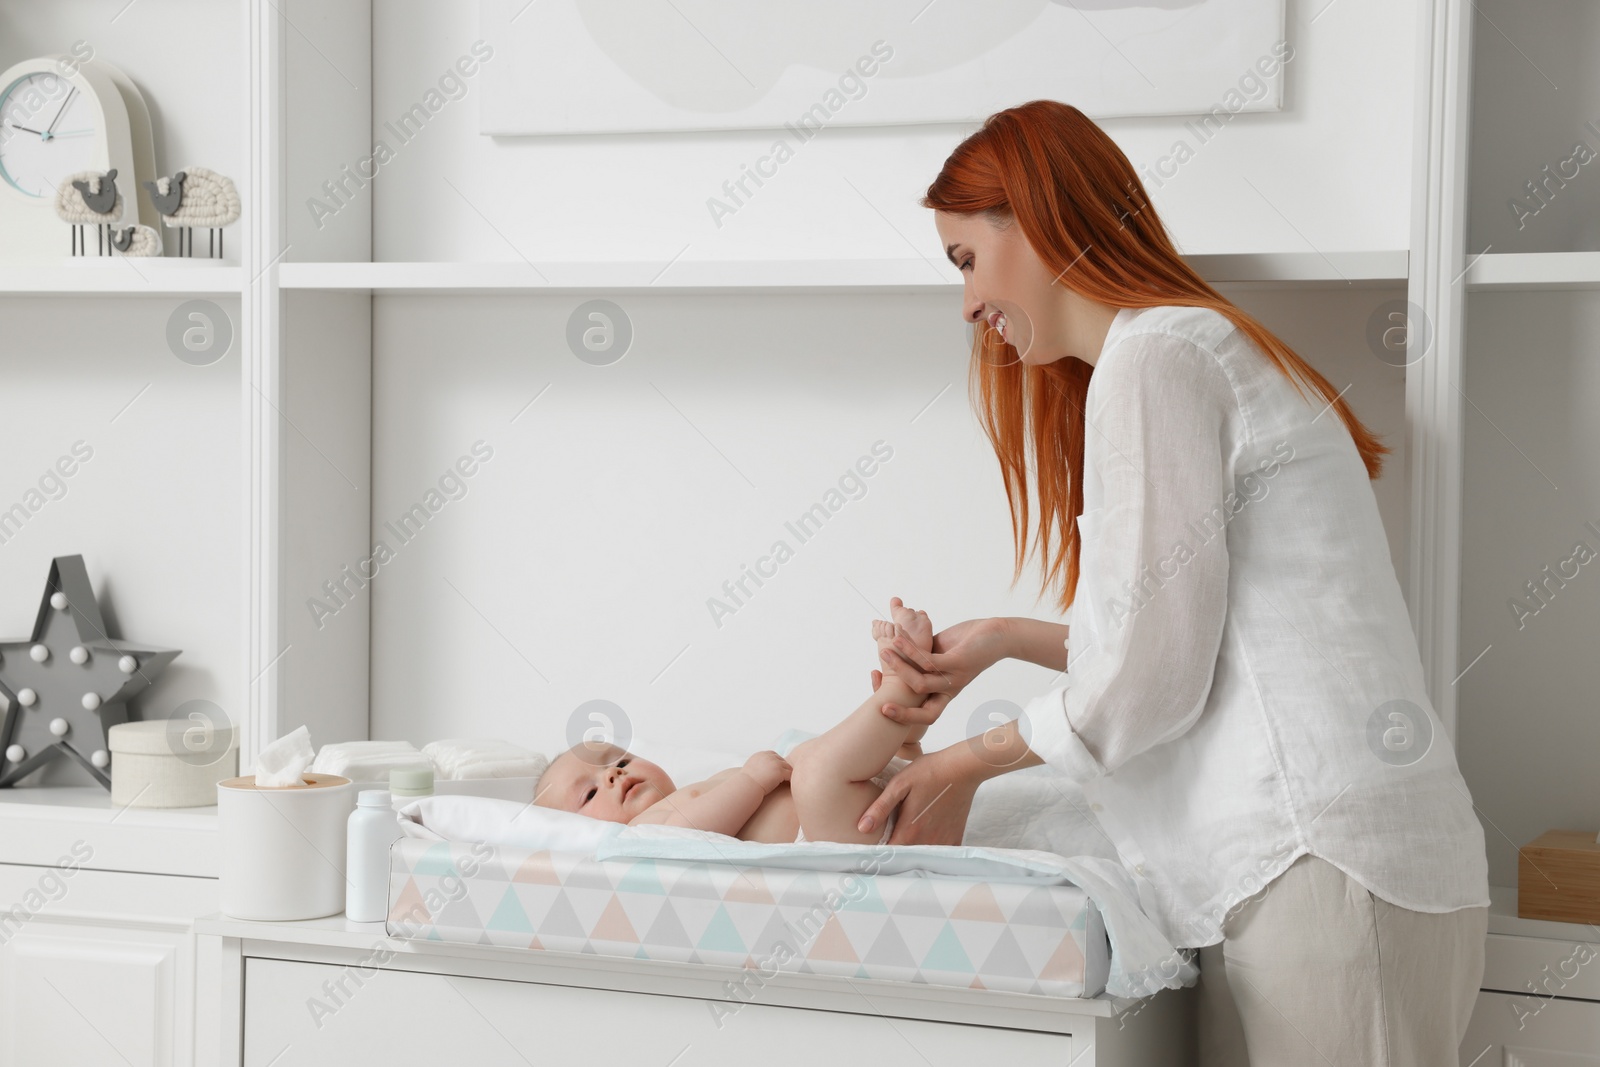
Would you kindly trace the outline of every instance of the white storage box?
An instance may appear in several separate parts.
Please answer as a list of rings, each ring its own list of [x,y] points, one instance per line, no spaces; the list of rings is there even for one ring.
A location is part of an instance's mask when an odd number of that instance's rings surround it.
[[[237,734],[232,726],[207,726],[204,739],[188,736],[198,728],[182,720],[147,720],[114,725],[108,732],[112,804],[118,807],[164,808],[207,806],[216,804],[216,783],[237,775]]]

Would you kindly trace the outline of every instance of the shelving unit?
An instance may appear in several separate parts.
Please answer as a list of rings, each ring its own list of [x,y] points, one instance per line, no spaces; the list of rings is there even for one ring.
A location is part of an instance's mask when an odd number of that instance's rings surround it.
[[[1600,288],[1600,251],[1594,252],[1555,252],[1484,254],[1475,256],[1466,271],[1465,283],[1468,290],[1531,291],[1550,291]]]
[[[470,317],[488,308],[500,325],[551,297],[660,294],[716,305],[781,297],[808,315],[810,297],[956,298],[961,278],[930,246],[928,258],[736,260],[689,257],[631,261],[375,261],[372,195],[323,231],[310,226],[299,198],[372,146],[376,61],[401,62],[395,42],[378,39],[371,0],[237,0],[233,35],[217,34],[207,59],[176,61],[164,30],[133,33],[71,3],[47,36],[71,41],[76,18],[111,55],[121,46],[160,60],[135,76],[162,80],[154,95],[187,110],[168,114],[158,157],[171,167],[198,160],[234,176],[246,213],[227,241],[229,261],[0,264],[0,314],[26,297],[78,298],[150,319],[184,297],[216,297],[237,315],[233,355],[216,372],[233,376],[225,439],[213,427],[182,442],[190,453],[238,451],[232,484],[190,484],[179,466],[164,491],[196,526],[195,542],[177,542],[178,563],[201,542],[227,541],[237,579],[205,588],[206,609],[226,618],[238,655],[215,663],[242,728],[241,765],[249,767],[261,745],[304,723],[316,741],[367,735],[383,640],[362,600],[320,631],[303,610],[308,593],[370,550],[379,522],[378,467],[413,465],[419,485],[438,475],[409,454],[380,449],[381,420],[402,418],[385,407],[384,384],[384,341],[421,320]],[[1198,272],[1265,319],[1304,324],[1299,344],[1358,349],[1367,309],[1386,293],[1409,298],[1430,319],[1434,347],[1400,373],[1368,372],[1369,403],[1404,413],[1389,425],[1397,475],[1380,486],[1434,704],[1452,737],[1457,723],[1458,679],[1478,652],[1459,637],[1463,445],[1470,410],[1459,388],[1469,346],[1468,298],[1600,288],[1600,251],[1476,247],[1466,227],[1472,5],[1459,0],[1420,0],[1411,248],[1195,255]],[[214,910],[214,817],[207,812],[151,814],[106,812],[93,795],[63,793],[47,803],[0,796],[0,824],[19,833],[0,855],[0,876],[21,891],[57,833],[103,835],[92,880],[33,932],[121,931],[119,980],[158,985],[154,1020],[126,1040],[152,1063],[202,1063],[215,1042],[193,1000],[212,994],[184,917]],[[50,1011],[7,988],[0,1032],[39,1036]],[[176,25],[193,0],[140,0],[161,13],[140,25]],[[100,965],[72,941],[58,953],[83,975]],[[172,452],[140,457],[172,477]],[[84,979],[109,1004],[117,991]],[[684,490],[713,496],[721,487],[692,484]]]
[[[279,291],[479,294],[621,292],[957,292],[962,284],[950,266],[929,259],[890,260],[585,262],[302,262],[283,259],[273,267]],[[147,261],[94,257],[83,263],[0,264],[0,296],[46,293],[60,295],[233,295],[242,292],[246,281],[242,268],[164,258]],[[1196,255],[1189,261],[1210,283],[1243,288],[1304,288],[1392,286],[1405,284],[1408,254],[1401,250],[1377,252],[1242,254]],[[1469,285],[1488,285],[1512,268],[1490,257],[1499,274],[1469,276]],[[1587,253],[1573,253],[1569,270],[1579,274],[1587,268],[1600,277],[1600,266],[1585,267]]]
[[[1430,637],[1431,689],[1448,689],[1457,711],[1457,755],[1485,831],[1492,901],[1483,991],[1462,1049],[1462,1062],[1593,1063],[1600,1044],[1600,1000],[1590,968],[1571,963],[1572,951],[1595,940],[1594,927],[1515,918],[1518,849],[1548,828],[1600,827],[1600,814],[1578,756],[1600,742],[1589,698],[1595,688],[1594,658],[1583,651],[1600,611],[1579,579],[1554,577],[1546,565],[1571,557],[1577,542],[1600,545],[1588,519],[1600,513],[1600,498],[1584,460],[1597,450],[1593,345],[1600,332],[1600,233],[1592,225],[1600,189],[1584,167],[1561,167],[1579,144],[1600,145],[1592,121],[1598,91],[1591,74],[1600,25],[1590,4],[1544,4],[1533,19],[1526,8],[1496,0],[1482,4],[1439,4],[1428,35],[1432,52],[1421,110],[1429,116],[1420,144],[1431,180],[1419,187],[1427,234],[1414,265],[1442,357],[1420,369],[1418,402],[1441,432],[1423,523],[1413,529],[1413,548],[1430,551],[1427,582],[1438,594],[1411,600],[1437,612],[1418,632]]]
[[[239,267],[204,265],[162,260],[139,261],[123,258],[107,259],[80,264],[0,265],[0,297],[17,295],[46,294],[65,296],[96,295],[188,295],[193,296],[238,295],[244,280]]]
[[[388,293],[426,292],[468,294],[622,292],[756,292],[789,293],[960,291],[961,279],[950,266],[928,259],[841,261],[667,261],[658,263],[390,262],[285,262],[277,269],[280,289]],[[1192,265],[1212,284],[1257,287],[1394,286],[1406,281],[1407,252],[1200,255],[1191,258]]]

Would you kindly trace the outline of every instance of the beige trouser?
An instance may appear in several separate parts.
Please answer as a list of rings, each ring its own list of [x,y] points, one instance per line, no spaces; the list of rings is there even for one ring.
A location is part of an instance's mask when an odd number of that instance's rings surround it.
[[[1305,854],[1223,921],[1224,941],[1200,950],[1199,1009],[1199,1067],[1459,1067],[1458,1049],[1476,1000],[1484,968],[1488,908],[1472,907],[1446,913],[1425,913],[1398,907],[1374,895],[1326,860]]]

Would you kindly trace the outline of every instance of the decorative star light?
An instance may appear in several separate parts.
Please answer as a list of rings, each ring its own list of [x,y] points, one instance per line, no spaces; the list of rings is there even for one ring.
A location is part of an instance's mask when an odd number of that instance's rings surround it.
[[[129,719],[126,700],[149,685],[180,650],[136,647],[108,636],[81,554],[54,558],[31,639],[0,642],[0,701],[4,701],[4,718],[0,733],[0,787],[7,787],[64,753],[77,761],[105,788],[110,789],[108,729]]]

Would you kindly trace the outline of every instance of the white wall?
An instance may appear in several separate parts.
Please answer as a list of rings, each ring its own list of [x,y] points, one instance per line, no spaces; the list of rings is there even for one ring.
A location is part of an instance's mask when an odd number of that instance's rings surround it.
[[[376,259],[548,260],[591,259],[895,258],[921,254],[940,261],[930,213],[915,205],[948,153],[969,129],[953,125],[824,130],[719,229],[705,203],[772,143],[772,132],[488,139],[475,132],[481,81],[468,79],[466,95],[446,105],[405,145],[382,128],[419,100],[479,36],[477,5],[470,0],[388,0],[373,6],[373,128],[396,152],[356,203],[372,195]],[[1140,170],[1156,167],[1182,138],[1195,156],[1146,187],[1185,253],[1391,249],[1407,247],[1415,5],[1377,0],[1290,0],[1287,37],[1295,52],[1286,69],[1285,111],[1238,115],[1206,144],[1179,118],[1109,120],[1105,126]],[[289,196],[297,258],[321,258],[319,244],[352,243],[345,229],[360,229],[362,212],[342,210],[317,231],[305,203],[332,174],[292,174]],[[356,62],[330,46],[326,90],[331,107],[349,93],[335,67]]]
[[[562,330],[577,297],[379,297],[374,304],[373,533],[395,551],[371,587],[373,736],[425,742],[441,736],[504,736],[543,748],[563,746],[568,718],[586,700],[616,702],[639,731],[734,752],[770,746],[784,727],[823,730],[863,700],[874,654],[868,624],[894,594],[929,612],[938,628],[975,615],[1059,617],[1049,603],[1035,604],[1036,568],[1012,592],[1009,520],[994,455],[970,411],[959,300],[936,296],[727,296],[715,302],[652,295],[618,298],[637,330],[633,349],[614,366],[589,367],[566,350]],[[1368,314],[1395,291],[1244,294],[1237,297],[1341,386],[1359,415],[1397,450],[1376,490],[1397,558],[1403,544],[1406,501],[1401,372],[1372,358],[1361,333]],[[1012,663],[983,675],[929,737],[943,744],[967,735],[970,712],[989,698],[1024,704],[1053,680],[1046,669]],[[881,438],[894,454],[806,544],[784,530]],[[407,545],[386,529],[481,439],[494,453]],[[705,604],[780,537],[795,555],[718,627]]]
[[[0,299],[5,338],[0,347],[0,375],[7,412],[0,422],[0,509],[24,501],[46,471],[80,439],[92,454],[31,516],[0,545],[0,635],[19,640],[30,635],[53,556],[82,554],[111,635],[183,652],[133,704],[148,718],[166,717],[187,699],[209,699],[236,720],[244,698],[240,670],[239,593],[242,582],[238,482],[240,463],[237,422],[239,364],[237,347],[215,364],[199,368],[179,361],[166,346],[166,325],[178,299],[11,297]],[[216,301],[237,323],[238,299]],[[65,772],[59,760],[46,775]]]
[[[768,745],[785,725],[821,730],[862,700],[873,657],[867,622],[898,594],[946,625],[972,615],[1053,613],[1034,601],[1038,572],[1031,564],[1012,592],[1009,521],[993,455],[967,404],[965,335],[955,296],[617,296],[638,329],[633,351],[614,367],[590,368],[567,352],[561,333],[578,297],[376,297],[373,308],[373,531],[398,551],[372,587],[372,735],[424,741],[446,735],[505,735],[547,748],[563,743],[566,717],[586,699],[613,699],[641,727],[732,750]],[[477,82],[465,96],[443,108],[320,233],[290,212],[305,258],[349,240],[371,193],[375,259],[520,260],[923,256],[942,264],[929,212],[914,205],[965,128],[950,126],[826,131],[718,231],[703,201],[772,139],[764,133],[489,139],[476,134]],[[1413,7],[1348,0],[1328,9],[1292,0],[1285,112],[1238,117],[1161,186],[1146,180],[1159,210],[1185,252],[1378,250],[1407,247]],[[1368,353],[1362,335],[1369,312],[1396,291],[1248,294],[1238,298],[1344,385],[1358,412],[1398,450],[1377,490],[1398,560],[1405,506],[1400,374]],[[374,4],[374,129],[406,110],[477,37],[475,3]],[[880,438],[892,444],[895,458],[735,616],[715,627],[704,604]],[[412,505],[479,438],[496,452],[414,542],[402,547],[381,525]],[[964,735],[966,712],[991,696],[1025,702],[1052,680],[1048,670],[1009,663],[984,676],[933,739]],[[1141,169],[1171,151],[1185,120],[1108,121],[1107,127]]]
[[[1586,523],[1600,528],[1600,482],[1592,458],[1600,453],[1600,423],[1593,412],[1600,393],[1600,369],[1593,357],[1593,339],[1600,334],[1600,299],[1593,293],[1478,293],[1468,301],[1468,358],[1463,386],[1470,400],[1466,417],[1460,651],[1462,670],[1457,754],[1484,823],[1492,885],[1517,885],[1517,849],[1550,829],[1600,829],[1600,791],[1593,768],[1593,754],[1600,749],[1600,716],[1596,715],[1594,638],[1600,618],[1600,563],[1572,559],[1579,541],[1600,552],[1600,537]]]

